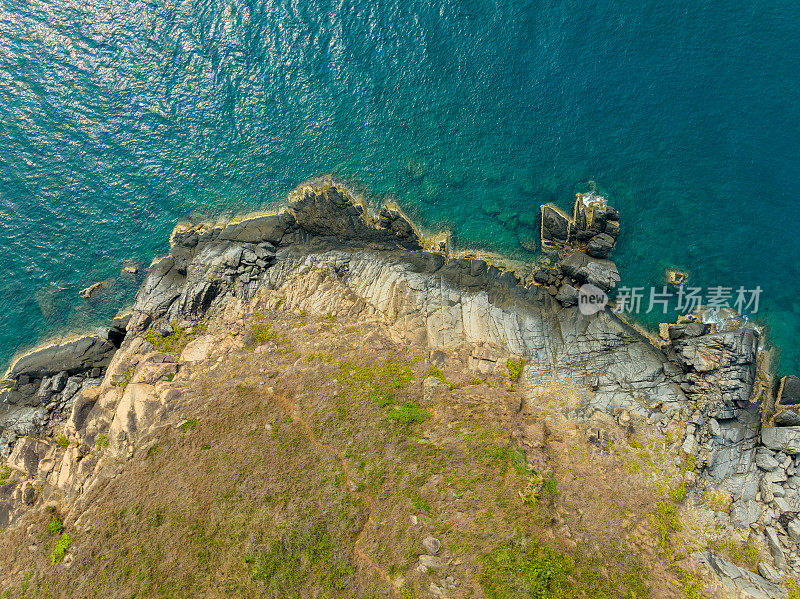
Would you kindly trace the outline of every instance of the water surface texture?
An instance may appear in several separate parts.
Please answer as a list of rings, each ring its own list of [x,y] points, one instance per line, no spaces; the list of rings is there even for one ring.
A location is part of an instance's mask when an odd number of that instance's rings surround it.
[[[0,0],[0,262],[6,275],[0,280],[0,365],[19,350],[63,332],[94,326],[130,300],[142,277],[119,276],[127,259],[145,263],[166,250],[168,233],[178,219],[214,217],[275,205],[300,181],[332,172],[377,196],[392,194],[423,226],[450,226],[458,244],[534,257],[523,249],[536,242],[538,206],[547,201],[569,208],[573,194],[593,179],[623,214],[623,233],[616,256],[625,284],[647,286],[659,282],[665,265],[689,268],[694,285],[764,288],[759,314],[783,348],[782,370],[799,372],[800,288],[797,181],[800,177],[800,4],[765,0],[718,3],[595,1],[529,2],[521,1],[252,1]],[[116,277],[96,301],[79,299],[79,289],[108,277]]]

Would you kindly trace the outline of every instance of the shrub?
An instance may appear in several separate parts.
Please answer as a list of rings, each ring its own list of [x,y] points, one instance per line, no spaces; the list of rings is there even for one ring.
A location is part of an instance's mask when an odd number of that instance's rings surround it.
[[[68,447],[70,443],[69,442],[68,438],[66,436],[62,435],[57,442],[57,445],[63,448],[64,448]]]
[[[47,530],[47,534],[61,533],[63,530],[63,523],[60,517],[55,517],[48,523]]]
[[[68,533],[63,532],[55,545],[51,555],[51,560],[53,565],[60,563],[73,543]]]
[[[152,345],[156,351],[167,353],[179,353],[185,345],[180,342],[184,334],[184,330],[176,323],[172,323],[172,332],[165,336],[154,330],[149,330],[146,336],[146,341]]]
[[[412,402],[405,402],[402,406],[389,412],[388,418],[399,423],[407,428],[414,424],[423,422],[431,416],[429,412],[425,409]]]
[[[7,465],[3,465],[5,466],[0,467],[0,485],[5,484],[11,475],[11,469]]]
[[[518,360],[512,360],[508,359],[507,366],[509,377],[513,382],[519,379],[522,373],[525,362],[523,359]]]
[[[126,370],[123,374],[118,386],[123,390],[129,385],[132,379],[136,369],[136,366],[132,366]]]
[[[109,440],[108,435],[102,434],[97,437],[96,442],[96,449],[100,450],[109,446]]]
[[[146,335],[146,341],[152,345],[155,350],[164,353],[181,353],[188,343],[194,338],[205,333],[207,327],[206,323],[201,321],[193,325],[191,329],[187,330],[182,328],[176,323],[171,323],[172,330],[169,334],[165,336],[154,330],[150,330]]]
[[[249,344],[253,346],[265,344],[269,342],[277,342],[277,333],[269,324],[254,324],[250,330]]]
[[[189,419],[182,423],[179,427],[181,431],[185,432],[189,430],[194,430],[197,428],[198,420],[196,419]]]

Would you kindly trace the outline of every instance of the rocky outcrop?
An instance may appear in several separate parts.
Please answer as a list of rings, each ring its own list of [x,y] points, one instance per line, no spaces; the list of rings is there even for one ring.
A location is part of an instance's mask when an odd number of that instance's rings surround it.
[[[201,335],[190,341],[178,359],[155,349],[147,333],[171,334],[173,325],[188,331],[203,319],[218,318],[234,327],[249,313],[264,309],[339,315],[380,323],[394,339],[435,351],[468,350],[472,369],[481,374],[507,371],[509,355],[526,360],[519,381],[532,405],[554,389],[570,388],[569,418],[588,423],[600,415],[631,418],[665,430],[681,426],[685,434],[678,442],[683,455],[692,457],[704,482],[731,495],[730,523],[760,533],[774,546],[773,561],[781,571],[800,570],[800,559],[792,558],[790,525],[800,512],[799,433],[795,382],[783,381],[776,427],[761,429],[762,406],[756,393],[761,336],[755,327],[738,322],[735,326],[702,315],[665,327],[660,344],[606,310],[588,316],[576,308],[579,287],[586,283],[608,292],[620,281],[619,271],[607,257],[619,233],[619,214],[596,194],[578,195],[572,219],[551,206],[542,208],[542,245],[560,253],[560,262],[537,270],[529,281],[483,259],[450,256],[446,250],[426,251],[421,237],[399,209],[386,207],[375,217],[341,187],[325,180],[299,187],[284,211],[220,225],[178,226],[172,234],[169,255],[154,261],[132,307],[130,321],[112,328],[105,337],[97,336],[31,354],[14,364],[5,391],[4,446],[26,477],[38,477],[63,493],[79,493],[88,476],[103,465],[78,450],[107,438],[110,457],[124,458],[176,410],[180,397],[167,383],[212,353],[214,340]],[[67,451],[35,440],[47,427],[56,413],[73,444]],[[763,584],[760,579],[730,570],[735,586]],[[728,567],[708,557],[708,566],[718,573]],[[53,451],[58,466],[48,467]]]
[[[541,206],[541,226],[542,248],[557,255],[559,263],[555,268],[541,268],[534,275],[535,281],[545,287],[550,295],[556,298],[565,308],[578,304],[578,287],[588,284],[604,292],[612,290],[621,281],[617,266],[607,258],[615,246],[619,232],[619,213],[606,203],[606,199],[591,191],[586,194],[576,194],[572,219],[553,205]]]
[[[44,433],[52,422],[62,422],[71,410],[76,396],[84,389],[102,381],[106,368],[125,337],[130,316],[114,319],[111,325],[96,332],[62,344],[56,344],[30,352],[15,362],[0,383],[0,455],[8,455],[17,438]]]
[[[541,242],[543,250],[556,252],[572,249],[581,249],[594,258],[605,258],[614,247],[620,231],[618,211],[607,204],[605,198],[593,191],[586,193],[577,193],[573,208],[573,216],[570,217],[552,204],[546,204],[541,207]]]
[[[688,453],[696,455],[710,477],[717,482],[723,481],[745,501],[752,500],[758,489],[752,474],[756,470],[753,462],[760,426],[760,408],[750,401],[756,376],[756,364],[759,336],[756,330],[749,327],[727,331],[720,331],[710,324],[694,321],[685,321],[667,328],[668,346],[667,356],[679,367],[675,381],[680,383],[692,410],[692,420],[687,431],[685,445]]]
[[[772,581],[761,575],[741,568],[710,551],[704,551],[693,554],[694,558],[705,566],[720,579],[728,597],[732,598],[736,597],[742,599],[775,599],[787,596],[787,592],[778,584],[780,580],[776,572],[770,573],[777,578]],[[768,571],[772,569],[767,565]]]

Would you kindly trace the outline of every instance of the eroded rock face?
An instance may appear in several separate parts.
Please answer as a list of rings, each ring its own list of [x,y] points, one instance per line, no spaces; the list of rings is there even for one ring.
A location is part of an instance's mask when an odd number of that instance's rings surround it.
[[[779,585],[758,574],[743,569],[717,555],[710,551],[704,551],[693,554],[696,559],[721,578],[724,586],[728,592],[729,597],[742,597],[750,599],[771,599],[788,596],[786,591]]]
[[[19,471],[30,476],[36,476],[43,462],[52,457],[55,452],[55,446],[45,441],[30,437],[27,437],[16,444],[7,461],[7,465],[11,468]]]
[[[0,385],[0,455],[6,455],[16,438],[41,432],[51,419],[64,417],[71,409],[71,402],[79,391],[89,384],[99,382],[112,358],[124,339],[130,316],[113,320],[110,326],[75,340],[61,344],[57,344],[33,351],[15,362]]]
[[[619,231],[619,213],[607,204],[604,198],[594,193],[576,195],[572,219],[555,206],[545,205],[541,207],[541,227],[542,249],[558,255],[560,263],[554,273],[548,268],[543,268],[534,273],[534,280],[547,288],[549,294],[557,299],[562,306],[571,307],[578,303],[577,290],[581,285],[590,284],[607,293],[620,282],[620,276],[615,264],[607,258],[615,246]]]
[[[761,423],[760,407],[750,401],[756,376],[758,334],[754,329],[747,327],[731,331],[715,332],[712,326],[698,321],[686,321],[667,327],[668,346],[666,354],[679,369],[674,379],[683,389],[693,414],[687,438],[691,438],[694,448],[690,453],[698,457],[698,463],[709,478],[731,491],[740,502],[748,502],[754,499],[759,489],[759,476],[755,461]]]
[[[751,327],[725,331],[699,321],[671,325],[661,348],[606,310],[587,317],[576,308],[577,285],[588,283],[609,291],[620,281],[615,264],[605,258],[619,232],[618,215],[609,205],[580,203],[572,220],[543,210],[543,227],[551,239],[579,245],[556,266],[537,271],[530,285],[512,273],[480,259],[453,258],[443,253],[425,251],[413,226],[399,211],[385,207],[375,219],[335,185],[301,187],[286,211],[216,227],[178,227],[172,235],[170,254],[153,264],[135,300],[125,339],[118,353],[113,340],[99,338],[86,347],[90,357],[97,348],[112,347],[95,366],[87,357],[75,374],[62,368],[66,362],[57,351],[23,362],[10,389],[34,400],[11,406],[0,417],[17,441],[15,461],[27,475],[40,475],[41,455],[57,452],[61,461],[47,475],[57,488],[71,492],[100,465],[72,446],[66,451],[39,446],[30,438],[42,431],[52,413],[62,413],[67,434],[90,446],[104,435],[110,440],[109,457],[121,458],[175,408],[176,396],[162,383],[203,362],[213,353],[215,340],[208,335],[193,339],[178,358],[157,353],[143,338],[147,329],[168,330],[173,321],[187,327],[210,314],[235,327],[255,305],[377,321],[396,339],[432,351],[469,348],[470,366],[480,374],[505,372],[510,354],[528,359],[520,380],[531,403],[563,384],[576,391],[568,416],[584,423],[600,414],[646,417],[654,426],[663,421],[685,422],[686,436],[678,440],[685,453],[695,456],[700,474],[732,494],[731,520],[744,527],[800,513],[800,482],[795,455],[800,453],[800,436],[793,425],[761,430],[761,408],[752,401],[759,337]],[[793,424],[793,412],[787,409],[776,424]],[[783,385],[789,399],[794,386]]]
[[[792,426],[788,427],[766,427],[762,429],[761,434],[762,443],[767,448],[777,452],[782,452],[789,455],[795,455],[800,454],[800,427]]]

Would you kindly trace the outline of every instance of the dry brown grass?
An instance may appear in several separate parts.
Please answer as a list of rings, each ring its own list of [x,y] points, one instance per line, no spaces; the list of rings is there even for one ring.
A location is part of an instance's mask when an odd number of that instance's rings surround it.
[[[675,596],[673,579],[659,558],[645,523],[660,497],[647,473],[629,468],[631,454],[593,446],[579,427],[539,411],[520,410],[522,390],[508,390],[502,377],[481,382],[464,368],[465,356],[453,353],[442,375],[454,388],[422,384],[429,367],[423,357],[390,341],[378,328],[277,313],[263,316],[280,341],[264,353],[247,344],[213,369],[205,365],[177,378],[189,422],[182,427],[171,426],[138,450],[119,475],[92,496],[81,528],[69,517],[63,522],[74,543],[70,568],[49,563],[52,538],[45,532],[49,515],[32,516],[26,524],[0,536],[0,591],[17,596],[98,597],[425,597],[431,583],[443,586],[448,576],[457,582],[447,593],[452,597],[485,597],[486,582],[485,555],[512,542],[535,540],[556,549],[572,569],[569,597],[620,596],[626,583],[636,596],[649,596],[640,583],[651,581],[655,598]],[[424,536],[441,539],[443,567],[426,572],[416,570]],[[397,406],[414,404],[431,415],[425,422],[405,424],[389,418]]]

